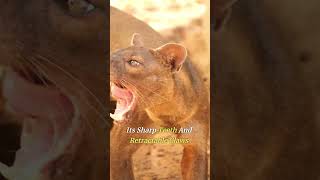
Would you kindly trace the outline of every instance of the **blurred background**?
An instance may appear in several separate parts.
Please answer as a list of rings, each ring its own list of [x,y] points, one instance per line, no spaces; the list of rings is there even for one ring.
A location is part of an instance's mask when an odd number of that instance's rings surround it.
[[[187,47],[190,57],[201,70],[203,73],[205,79],[209,79],[210,65],[210,0],[141,0],[137,1],[131,0],[111,0],[110,5],[119,9],[143,21],[149,25],[170,41],[180,43]]]
[[[183,44],[188,50],[189,56],[194,63],[200,70],[202,72],[203,78],[209,89],[210,69],[210,0],[141,0],[137,1],[131,0],[111,0],[110,5],[119,9],[143,21],[148,24],[157,31],[164,37],[170,41]],[[133,157],[134,171],[136,179],[140,180],[169,179],[167,180],[181,179],[180,163],[182,155],[182,146],[173,144],[169,145],[145,145],[137,151]],[[160,135],[169,137],[173,134],[162,134]]]

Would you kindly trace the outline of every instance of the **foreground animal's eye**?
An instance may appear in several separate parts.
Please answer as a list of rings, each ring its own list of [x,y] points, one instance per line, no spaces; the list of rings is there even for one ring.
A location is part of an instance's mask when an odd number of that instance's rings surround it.
[[[68,4],[70,13],[75,16],[80,16],[85,15],[89,13],[94,10],[95,10],[95,6],[89,2],[85,0],[68,0]]]
[[[128,64],[134,67],[137,67],[141,65],[141,63],[135,60],[130,60],[129,59]]]

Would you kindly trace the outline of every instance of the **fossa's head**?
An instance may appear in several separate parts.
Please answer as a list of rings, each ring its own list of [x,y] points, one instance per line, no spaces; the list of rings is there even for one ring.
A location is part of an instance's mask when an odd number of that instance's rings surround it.
[[[181,45],[173,43],[169,43],[155,49],[145,47],[140,34],[134,34],[132,38],[131,45],[127,48],[119,50],[112,54],[110,59],[111,87],[111,94],[117,101],[117,106],[114,114],[110,114],[112,118],[117,121],[122,121],[129,118],[126,117],[138,106],[141,109],[148,108],[171,100],[174,92],[174,83],[173,74],[179,71],[185,61],[187,54],[186,48]]]

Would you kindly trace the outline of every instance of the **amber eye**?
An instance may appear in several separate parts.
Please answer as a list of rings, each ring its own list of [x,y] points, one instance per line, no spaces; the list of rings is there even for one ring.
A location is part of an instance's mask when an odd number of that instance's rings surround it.
[[[135,60],[129,60],[128,63],[130,66],[137,67],[141,65],[141,63]]]

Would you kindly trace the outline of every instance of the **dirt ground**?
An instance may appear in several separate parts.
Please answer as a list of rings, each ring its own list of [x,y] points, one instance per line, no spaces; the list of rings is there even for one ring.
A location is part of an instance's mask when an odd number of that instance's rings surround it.
[[[135,178],[138,180],[178,180],[182,179],[181,174],[180,163],[181,161],[183,148],[182,145],[174,144],[151,144],[149,145],[144,145],[135,153],[133,157],[134,171]],[[174,137],[174,134],[161,134],[161,137]],[[210,171],[208,169],[208,180],[210,175]],[[210,155],[210,151],[208,147],[208,156]],[[209,164],[209,159],[208,162]]]
[[[153,20],[150,14],[149,18],[139,17],[138,18],[146,22],[170,41],[180,43],[187,47],[189,56],[196,65],[202,72],[203,78],[209,89],[210,71],[210,12],[205,10],[205,13],[198,17],[193,17],[189,21],[179,22],[177,21],[176,26],[161,26],[161,24],[155,24],[155,21],[161,23],[159,19]],[[136,180],[177,180],[181,179],[181,173],[180,164],[182,156],[182,152],[183,148],[182,145],[172,144],[168,145],[158,144],[153,144],[149,145],[145,144],[133,155],[134,172]],[[136,17],[142,14],[144,14],[135,9],[134,4],[126,2],[124,5],[116,1],[118,3],[110,4]],[[165,13],[169,13],[166,11],[175,11],[180,8],[175,3],[175,8],[169,8],[171,7],[161,9]],[[209,1],[196,1],[208,9],[209,9]],[[184,6],[188,6],[187,13],[190,14],[190,6],[193,4],[191,3]],[[171,134],[165,134],[165,136],[174,136]],[[152,8],[145,5],[148,9]],[[208,149],[208,154],[210,154],[209,147]],[[154,14],[160,14],[158,12]],[[169,22],[173,24],[175,22]],[[146,2],[150,2],[150,0]]]
[[[181,179],[180,163],[182,156],[182,152],[183,148],[181,145],[173,144],[152,144],[148,145],[144,145],[134,154],[133,159],[135,178],[138,180],[177,180]],[[168,137],[172,136],[171,134],[167,134],[163,137]]]

